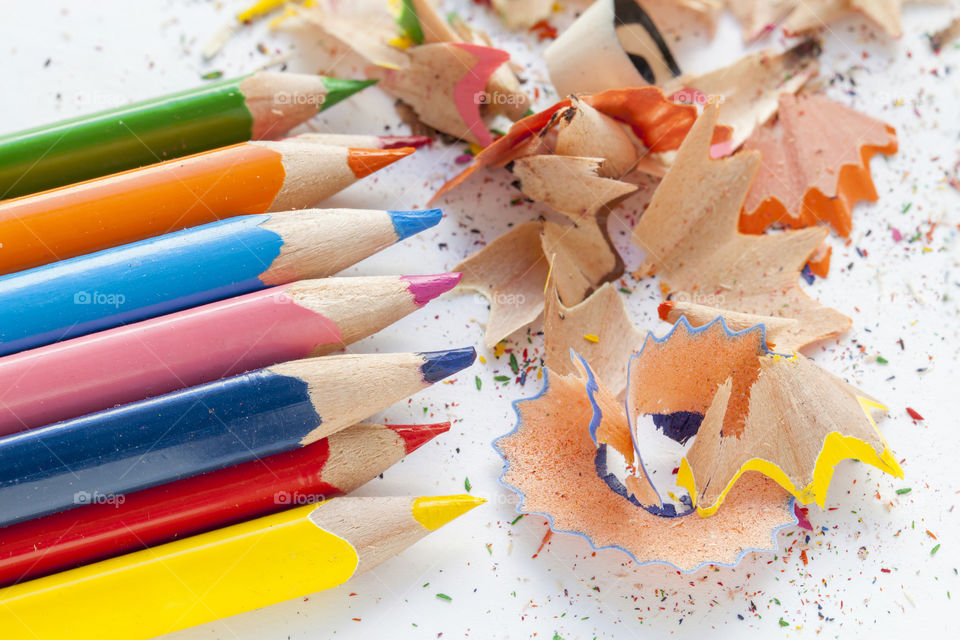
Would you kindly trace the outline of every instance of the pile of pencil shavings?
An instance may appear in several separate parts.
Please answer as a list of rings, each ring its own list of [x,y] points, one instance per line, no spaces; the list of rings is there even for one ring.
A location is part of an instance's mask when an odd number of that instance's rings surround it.
[[[635,241],[646,249],[646,259],[635,274],[641,277],[660,271],[660,284],[668,298],[660,308],[661,318],[675,324],[663,339],[635,327],[622,298],[608,281],[570,305],[571,264],[553,253],[543,302],[546,382],[540,396],[517,402],[518,426],[494,443],[506,464],[500,481],[522,497],[517,510],[545,515],[554,530],[581,534],[596,548],[618,547],[639,563],[663,562],[687,572],[708,564],[735,565],[747,551],[775,551],[777,530],[798,522],[797,503],[823,505],[838,462],[853,458],[901,478],[903,474],[870,414],[883,405],[796,352],[800,347],[849,328],[849,318],[810,299],[797,285],[802,269],[828,233],[825,227],[809,227],[772,234],[745,234],[737,228],[761,155],[751,149],[720,158],[710,157],[719,109],[711,104],[691,127],[633,234]],[[715,306],[695,304],[713,292]]]
[[[514,430],[494,443],[506,462],[500,481],[522,497],[517,511],[545,515],[554,531],[581,534],[596,548],[618,547],[640,564],[660,562],[688,572],[707,564],[735,565],[747,551],[776,551],[776,532],[797,522],[796,502],[822,505],[837,462],[851,457],[902,477],[902,473],[869,413],[882,406],[801,356],[777,354],[767,347],[763,325],[732,332],[721,317],[696,330],[684,318],[661,340],[648,333],[639,354],[622,353],[629,366],[625,391],[619,399],[584,357],[571,350],[571,373],[548,372],[540,395],[515,403],[518,421]]]

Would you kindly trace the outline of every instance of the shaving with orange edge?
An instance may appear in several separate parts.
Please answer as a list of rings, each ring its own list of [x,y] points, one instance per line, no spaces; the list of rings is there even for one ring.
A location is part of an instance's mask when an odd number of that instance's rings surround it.
[[[656,87],[610,89],[597,94],[577,96],[560,101],[546,109],[515,122],[505,134],[478,153],[469,167],[442,186],[431,200],[432,204],[481,169],[507,167],[519,159],[545,155],[573,155],[592,158],[599,177],[619,179],[634,168],[645,171],[644,157],[678,149],[697,117],[696,106],[673,103]],[[732,133],[730,127],[718,126],[711,136],[712,144],[728,149]]]
[[[858,200],[876,201],[878,197],[870,172],[870,158],[877,153],[892,154],[897,152],[898,145],[895,130],[890,126],[820,95],[781,95],[777,121],[756,131],[744,144],[745,149],[757,150],[762,154],[763,162],[747,195],[739,226],[744,233],[761,233],[774,223],[791,228],[804,228],[823,222],[829,223],[841,237],[849,237],[852,227],[852,209]]]
[[[633,241],[646,251],[646,257],[635,275],[641,277],[659,272],[661,286],[669,297],[741,313],[797,320],[796,324],[782,328],[789,345],[797,347],[846,331],[851,322],[848,317],[815,301],[799,288],[799,276],[804,265],[820,246],[828,233],[827,228],[817,227],[766,235],[746,235],[737,230],[740,211],[762,157],[755,151],[742,151],[727,158],[712,159],[709,152],[711,136],[718,114],[718,105],[708,105],[679,150],[671,168],[658,187],[648,208],[634,230]]]
[[[663,89],[672,101],[688,104],[705,105],[708,101],[721,103],[719,122],[733,130],[729,146],[731,152],[741,146],[757,128],[769,121],[777,113],[779,96],[787,94],[794,94],[804,87],[819,71],[818,57],[822,51],[817,40],[806,40],[779,54],[770,49],[752,53],[729,65],[700,75],[685,74],[664,84]]]

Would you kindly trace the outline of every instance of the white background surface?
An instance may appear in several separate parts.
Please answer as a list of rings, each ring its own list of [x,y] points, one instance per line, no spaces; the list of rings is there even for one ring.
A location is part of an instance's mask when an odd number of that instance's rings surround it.
[[[824,35],[823,80],[835,79],[827,94],[897,127],[901,153],[872,163],[881,202],[857,206],[850,245],[835,238],[831,276],[807,288],[812,296],[854,318],[849,334],[807,352],[821,365],[887,402],[891,412],[879,424],[907,473],[903,482],[851,461],[840,465],[824,512],[810,509],[815,536],[790,527],[779,535],[779,553],[748,554],[736,568],[705,568],[687,576],[662,566],[637,567],[616,550],[593,553],[583,538],[558,534],[536,559],[532,558],[546,530],[544,518],[529,515],[511,527],[516,499],[496,481],[502,464],[489,442],[514,426],[510,400],[535,394],[540,386],[532,374],[525,386],[496,384],[492,376],[509,372],[507,361],[479,348],[488,361],[395,407],[382,416],[393,422],[453,420],[453,429],[359,491],[362,495],[446,494],[463,492],[465,477],[489,502],[377,569],[337,589],[171,635],[170,640],[406,637],[415,638],[561,638],[732,637],[956,637],[952,600],[959,598],[958,471],[958,297],[956,235],[960,197],[946,182],[960,160],[960,50],[952,46],[935,58],[924,34],[948,24],[951,8],[908,6],[902,41],[891,41],[861,19],[839,21]],[[202,74],[221,69],[228,78],[269,64],[273,56],[291,54],[289,70],[323,70],[313,33],[270,33],[263,23],[237,37],[209,65],[201,60],[201,47],[243,2],[38,2],[10,3],[0,27],[4,83],[0,128],[11,131],[198,85]],[[516,222],[535,218],[544,207],[508,205],[516,195],[505,172],[492,172],[459,188],[445,203],[442,224],[349,270],[355,274],[442,272]],[[349,351],[412,351],[481,344],[486,302],[470,294],[446,297]],[[330,204],[401,209],[423,207],[435,189],[463,167],[452,162],[464,147],[438,144],[381,172],[336,197]],[[316,130],[362,133],[402,133],[390,99],[373,88],[312,122]],[[713,42],[689,34],[700,27],[690,24],[673,48],[685,70],[703,71],[734,61],[742,51],[737,24],[726,15]],[[444,3],[486,26],[525,68],[530,87],[541,86],[540,109],[552,102],[534,38],[505,32],[486,8],[462,0]],[[637,282],[626,276],[631,307],[640,326],[663,333],[668,327],[655,318],[659,295],[655,278]],[[639,264],[640,253],[628,246],[626,236],[650,189],[621,206],[611,228],[631,270]],[[577,4],[550,21],[565,25]],[[910,405],[926,418],[916,423],[904,411]],[[890,226],[900,229],[905,239],[895,243]],[[777,34],[764,44],[784,48]],[[907,237],[933,232],[910,244]]]

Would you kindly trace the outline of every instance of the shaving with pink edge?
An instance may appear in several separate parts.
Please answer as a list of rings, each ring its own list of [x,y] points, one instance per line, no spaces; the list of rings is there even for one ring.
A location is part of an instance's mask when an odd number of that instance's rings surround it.
[[[485,147],[494,141],[485,122],[495,116],[503,116],[513,121],[521,119],[531,106],[531,99],[523,91],[511,65],[509,53],[495,47],[485,33],[475,30],[454,14],[442,16],[431,0],[408,0],[401,5],[379,0],[356,0],[347,4],[331,0],[318,0],[293,10],[324,34],[324,41],[338,60],[344,59],[344,73],[349,74],[358,65],[342,56],[343,45],[363,60],[366,77],[379,79],[378,88],[398,99],[401,116],[412,128],[426,132],[433,130]]]
[[[461,117],[481,145],[486,146],[492,142],[492,137],[483,122],[479,106],[488,100],[486,89],[488,80],[498,68],[509,60],[509,54],[503,50],[458,42],[455,46],[470,53],[476,61],[457,83],[453,93],[454,104]]]

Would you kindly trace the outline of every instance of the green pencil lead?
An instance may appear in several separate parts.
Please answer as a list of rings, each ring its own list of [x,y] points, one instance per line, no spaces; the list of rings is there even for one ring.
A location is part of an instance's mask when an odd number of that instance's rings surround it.
[[[323,111],[343,100],[357,93],[363,89],[377,83],[377,79],[358,80],[326,77],[321,80],[328,91],[319,110]]]

